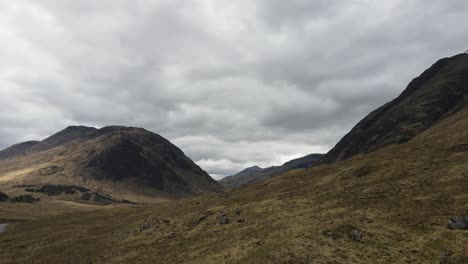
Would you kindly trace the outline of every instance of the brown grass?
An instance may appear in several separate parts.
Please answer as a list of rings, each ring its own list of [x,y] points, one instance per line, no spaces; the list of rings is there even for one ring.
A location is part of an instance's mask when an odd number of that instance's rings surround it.
[[[445,120],[408,143],[390,146],[372,154],[357,156],[349,160],[304,170],[291,171],[281,176],[225,193],[167,202],[152,206],[113,209],[61,215],[43,219],[13,224],[0,238],[0,263],[439,263],[444,251],[453,251],[453,256],[443,259],[449,263],[468,263],[468,231],[455,231],[447,229],[447,221],[454,216],[468,214],[468,152],[453,151],[454,147],[468,143],[468,111],[463,111]],[[346,237],[334,239],[323,232],[344,230],[348,225],[363,230],[363,241],[357,242]],[[232,221],[226,225],[219,225],[219,218],[223,212]],[[235,212],[236,207],[242,210],[240,217]],[[245,222],[237,223],[238,218],[244,218]]]

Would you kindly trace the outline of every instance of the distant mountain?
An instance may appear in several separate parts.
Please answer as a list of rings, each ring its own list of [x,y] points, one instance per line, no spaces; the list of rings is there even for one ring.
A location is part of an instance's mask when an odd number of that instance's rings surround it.
[[[95,200],[100,201],[106,197],[108,202],[113,200],[118,201],[130,199],[166,197],[178,197],[220,191],[222,187],[190,159],[178,148],[163,137],[141,128],[114,126],[99,129],[81,126],[71,126],[39,142],[35,141],[26,142],[14,145],[0,152],[0,191],[5,193],[32,194],[39,197],[46,194],[50,199],[54,197],[81,202],[87,202]]]
[[[274,166],[263,169],[257,166],[249,167],[238,173],[234,175],[226,177],[219,181],[224,187],[231,188],[236,188],[246,184],[255,182],[267,179],[278,175],[289,170],[296,169],[302,169],[310,167],[318,163],[323,156],[323,154],[311,154],[304,157],[292,160],[287,162],[280,166]]]
[[[328,163],[349,158],[355,155],[369,153],[388,145],[405,143],[446,117],[454,114],[467,105],[468,91],[468,54],[460,54],[453,57],[441,59],[418,77],[413,80],[399,97],[372,112],[360,122],[324,157],[323,161]]]
[[[28,142],[19,143],[11,146],[1,151],[0,152],[0,160],[10,158],[16,156],[23,155],[30,149],[34,146],[38,144],[40,141],[26,141]]]

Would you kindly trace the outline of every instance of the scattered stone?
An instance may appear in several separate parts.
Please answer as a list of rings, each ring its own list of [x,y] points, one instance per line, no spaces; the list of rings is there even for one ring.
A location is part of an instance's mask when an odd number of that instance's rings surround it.
[[[236,208],[235,211],[236,215],[240,215],[241,214],[241,210],[238,208]]]
[[[220,219],[219,223],[222,225],[229,224],[230,222],[228,218],[224,215],[225,216],[221,216]]]
[[[152,228],[153,227],[149,224],[145,223],[146,224],[140,224],[139,226],[139,230],[140,232],[144,230]]]
[[[333,239],[338,239],[349,238],[353,240],[358,242],[362,241],[363,233],[361,230],[353,226],[349,225],[342,225],[332,230],[326,230],[322,232],[323,235],[329,237]]]
[[[370,224],[374,222],[374,221],[366,216],[365,216],[361,218],[360,221],[365,224]]]
[[[170,219],[166,218],[165,218],[161,221],[164,223],[169,225],[170,223]]]
[[[239,223],[240,223],[247,221],[243,218],[240,218],[236,221]]]
[[[358,229],[352,229],[350,232],[350,236],[354,241],[361,242],[362,238],[362,231]]]
[[[454,230],[468,230],[468,216],[465,216],[461,217],[455,217],[451,219],[448,225],[448,228]]]

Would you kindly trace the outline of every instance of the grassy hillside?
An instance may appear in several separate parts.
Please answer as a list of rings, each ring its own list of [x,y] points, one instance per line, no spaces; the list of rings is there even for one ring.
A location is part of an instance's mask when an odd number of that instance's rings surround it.
[[[162,203],[158,205],[111,209],[77,214],[70,214],[39,220],[13,224],[0,237],[0,263],[440,263],[468,263],[468,231],[447,229],[450,217],[468,215],[468,110],[464,109],[445,119],[407,143],[389,146],[367,155],[356,156],[348,160],[304,170],[295,170],[275,178],[220,194],[214,194]]]

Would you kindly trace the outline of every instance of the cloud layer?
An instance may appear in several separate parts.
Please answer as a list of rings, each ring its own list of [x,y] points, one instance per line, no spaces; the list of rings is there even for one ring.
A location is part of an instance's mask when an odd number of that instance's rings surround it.
[[[144,127],[162,135],[175,143],[202,167],[216,177],[231,174],[251,165],[268,166],[310,153],[327,151],[358,121],[367,113],[398,95],[409,81],[440,58],[462,52],[468,48],[466,29],[468,2],[461,0],[446,1],[426,0],[405,1],[401,0],[374,1],[370,0],[339,1],[335,0],[240,0],[236,1],[214,0],[133,0],[69,1],[57,0],[29,1],[0,1],[0,147],[31,139],[40,139],[71,124],[99,126],[115,124]]]

